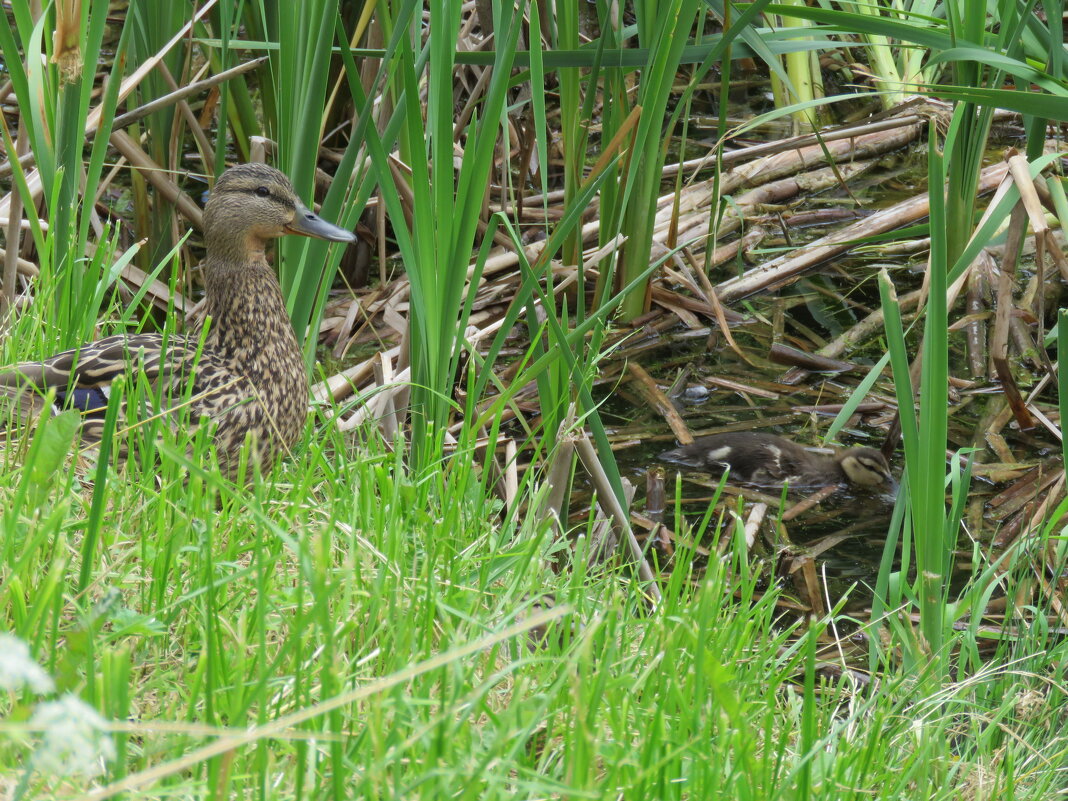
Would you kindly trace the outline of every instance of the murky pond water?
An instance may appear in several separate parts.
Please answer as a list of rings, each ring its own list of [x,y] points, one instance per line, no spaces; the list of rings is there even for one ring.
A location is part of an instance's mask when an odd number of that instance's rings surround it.
[[[880,328],[843,354],[852,369],[820,373],[771,361],[773,343],[810,354],[847,331],[880,305],[874,277],[879,267],[889,266],[901,293],[919,285],[921,271],[904,255],[892,266],[876,255],[828,266],[822,273],[804,278],[776,295],[756,297],[735,306],[746,313],[746,322],[731,326],[733,345],[715,326],[691,331],[681,327],[632,343],[633,355],[654,378],[694,436],[733,431],[757,431],[778,434],[806,446],[818,446],[836,414],[870,368],[886,351]],[[751,552],[779,562],[779,574],[789,585],[794,559],[811,555],[832,603],[849,592],[848,610],[866,607],[880,567],[893,506],[893,499],[842,489],[784,523],[779,516],[806,495],[792,491],[782,504],[774,496]],[[993,454],[987,449],[991,417],[1005,414],[1001,389],[988,378],[970,381],[963,326],[956,326],[951,338],[951,376],[961,377],[951,388],[949,450],[977,448],[976,461],[996,464],[978,467],[969,493],[968,530],[988,543],[1018,524],[1025,505],[1041,498],[1040,492],[1010,491],[1027,468],[1037,472],[1036,482],[1056,472],[1057,444],[1046,430],[1023,432],[1004,426],[1005,447]],[[615,384],[601,412],[612,430],[621,470],[638,488],[636,506],[639,510],[649,468],[664,468],[668,503],[662,522],[680,538],[705,514],[716,479],[700,471],[661,462],[658,455],[676,444],[662,416],[626,382]],[[894,421],[896,401],[888,370],[876,383],[837,437],[842,445],[881,448]],[[683,521],[675,519],[675,475],[679,475]],[[731,511],[739,508],[738,495],[732,493],[720,504]],[[899,443],[891,468],[899,478],[903,465]],[[714,553],[716,533],[697,544]],[[1027,455],[1020,465],[1005,454]],[[962,563],[970,548],[962,536]],[[1056,403],[1050,391],[1038,399]]]

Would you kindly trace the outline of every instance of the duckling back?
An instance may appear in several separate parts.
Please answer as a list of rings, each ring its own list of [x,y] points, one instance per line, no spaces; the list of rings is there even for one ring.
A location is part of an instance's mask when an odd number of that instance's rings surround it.
[[[707,470],[717,475],[729,470],[729,476],[736,481],[763,486],[779,486],[787,483],[794,487],[812,487],[846,482],[863,487],[892,487],[893,481],[886,461],[878,451],[868,448],[855,448],[842,451],[833,456],[813,452],[783,437],[759,432],[741,432],[710,435],[696,439],[693,443],[662,453],[661,459]]]

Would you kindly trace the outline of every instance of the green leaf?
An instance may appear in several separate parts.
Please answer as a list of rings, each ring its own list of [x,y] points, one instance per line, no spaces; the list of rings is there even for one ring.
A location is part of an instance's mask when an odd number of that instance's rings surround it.
[[[72,442],[81,422],[81,415],[76,411],[68,410],[54,417],[42,417],[35,433],[25,468],[25,480],[31,496],[46,491],[54,476],[61,468],[70,451]]]

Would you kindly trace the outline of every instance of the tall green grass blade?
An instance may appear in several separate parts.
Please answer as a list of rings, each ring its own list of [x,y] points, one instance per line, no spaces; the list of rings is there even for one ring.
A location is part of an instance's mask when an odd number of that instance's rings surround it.
[[[80,596],[90,584],[96,557],[96,546],[100,539],[109,486],[108,473],[110,467],[112,448],[116,435],[118,418],[125,395],[125,383],[122,379],[112,382],[97,457],[92,498],[81,547],[81,567],[76,591]]]
[[[622,225],[628,236],[622,252],[621,268],[617,281],[620,286],[628,284],[648,266],[652,243],[654,219],[653,211],[660,193],[660,182],[667,146],[675,126],[664,127],[668,99],[686,37],[676,35],[677,31],[690,31],[696,19],[700,4],[699,0],[666,0],[665,4],[651,4],[646,11],[656,19],[639,20],[640,42],[650,48],[650,61],[642,76],[637,103],[642,110],[636,131],[630,165],[624,179],[624,188],[620,201],[624,209]],[[643,292],[631,294],[624,299],[621,311],[624,320],[633,319],[645,311],[646,298]],[[642,38],[641,33],[643,24],[649,26]]]
[[[918,561],[919,579],[921,586],[921,626],[934,654],[939,655],[944,631],[942,616],[952,555],[958,532],[947,530],[944,496],[945,456],[947,436],[948,380],[948,314],[946,299],[950,238],[945,233],[951,221],[946,215],[942,190],[946,177],[935,136],[932,135],[928,153],[930,198],[931,246],[928,269],[929,295],[924,323],[919,408],[920,449],[918,463],[920,470],[909,472],[919,479],[909,484],[913,507],[917,513]]]
[[[453,168],[452,81],[454,50],[449,32],[458,30],[459,18],[443,5],[432,8],[432,27],[437,33],[429,42],[428,139],[424,141],[416,53],[410,48],[400,49],[400,67],[404,85],[405,122],[402,128],[403,152],[411,152],[412,225],[409,238],[398,236],[407,265],[411,288],[409,343],[413,383],[411,401],[415,465],[426,466],[438,459],[449,410],[448,398],[460,353],[459,340],[466,322],[460,318],[468,263],[494,150],[509,85],[509,74],[522,20],[510,7],[503,7],[496,19],[496,60],[482,106],[482,115],[468,126],[466,144],[458,172]],[[394,227],[403,227],[403,214],[393,217]],[[392,191],[387,192],[387,204],[398,205]],[[382,158],[372,150],[373,162]]]
[[[890,351],[888,350],[875,365],[871,367],[850,395],[839,412],[835,417],[824,436],[824,442],[830,442],[835,440],[839,431],[846,426],[857,408],[863,401],[867,394],[883,374],[884,370],[890,361]]]

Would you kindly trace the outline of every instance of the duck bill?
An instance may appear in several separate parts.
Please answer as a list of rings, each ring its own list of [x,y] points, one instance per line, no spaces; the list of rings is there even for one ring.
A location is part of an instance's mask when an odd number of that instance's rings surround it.
[[[285,228],[288,233],[337,242],[351,243],[357,241],[354,233],[324,220],[298,201],[294,218]]]

